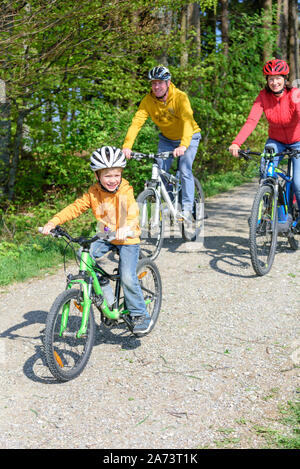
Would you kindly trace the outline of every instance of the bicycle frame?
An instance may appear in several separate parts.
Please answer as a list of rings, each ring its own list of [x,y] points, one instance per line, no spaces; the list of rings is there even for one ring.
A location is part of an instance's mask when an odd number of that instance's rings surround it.
[[[116,274],[110,274],[100,267],[90,255],[88,250],[83,249],[81,254],[79,275],[75,275],[69,274],[67,278],[67,285],[66,289],[71,289],[74,285],[79,284],[83,295],[83,301],[81,305],[75,305],[82,313],[82,318],[80,327],[76,335],[77,339],[86,333],[88,324],[90,308],[93,302],[93,289],[96,296],[101,298],[101,310],[105,317],[111,320],[117,320],[121,317],[128,323],[126,317],[130,313],[128,309],[124,309],[124,301],[119,305],[120,295],[120,276],[118,271]],[[115,301],[111,310],[108,305],[103,293],[100,283],[96,274],[98,273],[112,280],[116,281],[115,290]],[[61,336],[66,333],[70,305],[66,304],[62,312],[61,326],[59,335]],[[146,305],[150,303],[152,299],[145,299],[145,303]]]
[[[66,289],[71,289],[74,285],[79,284],[83,295],[83,300],[82,304],[77,306],[82,313],[81,325],[76,335],[79,338],[86,333],[88,322],[90,309],[93,302],[92,299],[92,287],[96,295],[102,297],[101,310],[108,319],[115,320],[119,319],[120,316],[119,305],[111,310],[103,296],[103,292],[97,277],[96,272],[97,272],[109,278],[113,278],[117,280],[116,287],[117,299],[114,305],[114,307],[119,300],[120,285],[119,280],[119,274],[111,275],[106,272],[99,266],[95,262],[90,255],[88,250],[83,249],[81,254],[79,275],[75,275],[69,274],[67,278],[67,285]],[[63,308],[60,331],[60,336],[65,333],[67,326],[69,311],[69,305],[67,304]],[[128,314],[128,311],[122,311],[122,314]]]
[[[278,218],[278,225],[279,231],[284,231],[286,220],[285,220],[288,215],[290,211],[290,207],[292,199],[292,178],[290,174],[291,170],[291,159],[288,160],[288,169],[287,174],[283,172],[280,168],[274,166],[273,160],[273,156],[263,154],[262,156],[266,157],[267,177],[261,181],[261,185],[271,184],[274,188],[274,194],[275,206],[273,206],[272,218],[272,222],[274,222],[274,218],[278,207],[283,207],[283,211],[282,215],[283,221]],[[280,178],[286,182],[285,188],[282,187],[279,182]],[[279,200],[280,204],[277,204]]]
[[[152,168],[152,172],[151,181],[148,181],[147,187],[153,189],[160,203],[155,205],[154,223],[157,224],[159,223],[160,211],[161,200],[163,199],[166,203],[174,220],[179,214],[181,215],[179,208],[179,200],[178,196],[180,187],[179,186],[179,179],[175,176],[171,174],[160,168],[157,163],[153,163]],[[176,189],[174,193],[174,202],[172,202],[161,176],[165,176],[166,180],[175,185]],[[156,187],[152,187],[154,182],[156,183]],[[146,223],[146,220],[142,219],[142,223]],[[142,216],[145,216],[144,212]]]

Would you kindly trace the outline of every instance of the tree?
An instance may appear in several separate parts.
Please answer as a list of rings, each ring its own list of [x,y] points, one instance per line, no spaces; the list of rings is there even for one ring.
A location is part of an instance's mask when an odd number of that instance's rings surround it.
[[[263,56],[263,62],[270,60],[273,54],[273,48],[271,32],[272,26],[272,0],[263,0],[262,4],[263,12],[263,23],[264,33]]]
[[[289,19],[289,0],[278,0],[277,15],[277,24],[278,30],[277,43],[277,47],[279,51],[279,54],[283,60],[288,60],[288,41]]]
[[[299,72],[299,29],[298,4],[297,0],[289,0],[289,56],[290,76],[290,80],[292,81],[300,77]]]
[[[221,6],[221,33],[223,48],[225,56],[228,56],[229,44],[229,19],[228,14],[229,16],[228,7],[228,0],[220,0]]]

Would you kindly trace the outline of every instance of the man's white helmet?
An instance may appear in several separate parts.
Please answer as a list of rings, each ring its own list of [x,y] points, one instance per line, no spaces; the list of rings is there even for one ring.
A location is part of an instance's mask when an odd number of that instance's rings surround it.
[[[168,68],[162,65],[160,65],[151,69],[148,74],[148,78],[150,81],[155,80],[159,80],[166,81],[171,80],[171,74]]]
[[[109,146],[103,146],[94,151],[90,159],[91,163],[90,166],[93,171],[96,171],[107,168],[124,168],[126,165],[126,158],[121,149],[115,147]]]

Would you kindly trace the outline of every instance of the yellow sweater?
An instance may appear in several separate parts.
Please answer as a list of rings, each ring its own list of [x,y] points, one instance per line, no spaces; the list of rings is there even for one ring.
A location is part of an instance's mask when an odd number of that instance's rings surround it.
[[[98,222],[98,230],[103,232],[105,226],[109,227],[112,231],[116,231],[119,227],[129,226],[135,234],[135,238],[128,238],[124,241],[113,241],[112,244],[125,245],[138,244],[140,241],[139,237],[141,233],[139,225],[139,212],[138,205],[134,198],[133,189],[126,179],[123,178],[117,193],[110,193],[102,190],[99,184],[97,183],[90,187],[87,193],[83,194],[83,196],[75,200],[75,202],[69,205],[57,214],[50,220],[55,226],[66,222],[78,217],[87,210],[91,208],[95,217]]]
[[[200,132],[200,129],[193,117],[193,113],[189,99],[186,93],[176,88],[174,84],[170,82],[170,85],[167,99],[165,103],[159,100],[150,92],[143,98],[129,128],[122,147],[131,149],[138,133],[149,116],[160,130],[165,137],[171,140],[180,140],[180,145],[187,148],[190,144],[192,137],[195,133]]]

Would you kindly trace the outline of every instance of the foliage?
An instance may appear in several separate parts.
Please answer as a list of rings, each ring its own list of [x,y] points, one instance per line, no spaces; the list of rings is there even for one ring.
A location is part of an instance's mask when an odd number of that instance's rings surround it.
[[[180,18],[189,2],[185,0],[155,0],[151,5],[145,0],[93,0],[86,2],[65,0],[18,2],[3,0],[0,9],[0,48],[1,78],[5,83],[10,112],[10,156],[11,172],[16,171],[13,203],[2,199],[0,235],[4,241],[19,243],[25,233],[33,234],[35,227],[44,223],[58,210],[84,192],[95,179],[89,168],[89,156],[94,149],[103,144],[121,146],[132,118],[142,97],[149,89],[146,72],[160,60],[168,62],[175,85],[186,91],[190,98],[195,118],[201,128],[202,138],[193,168],[208,192],[227,186],[226,173],[234,180],[241,169],[239,161],[231,157],[227,148],[245,120],[252,103],[263,84],[261,73],[261,55],[263,44],[263,21],[257,9],[248,1],[230,3],[230,40],[228,56],[223,53],[222,43],[215,39],[220,4],[214,0],[199,0],[201,20],[201,56],[196,47],[195,30],[191,29],[183,45],[181,35]],[[123,174],[134,186],[136,195],[142,190],[144,182],[151,175],[151,163],[130,161]],[[134,149],[144,152],[157,150],[158,129],[148,120],[137,137]],[[247,142],[250,147],[261,149],[266,137],[266,122],[263,118]],[[183,49],[188,49],[188,60],[185,66],[180,65]],[[8,251],[15,251],[10,245]]]

